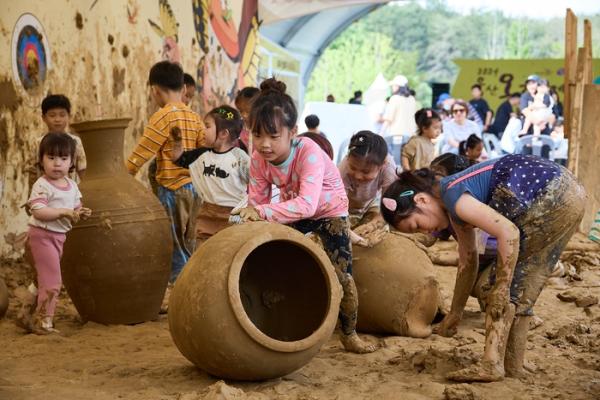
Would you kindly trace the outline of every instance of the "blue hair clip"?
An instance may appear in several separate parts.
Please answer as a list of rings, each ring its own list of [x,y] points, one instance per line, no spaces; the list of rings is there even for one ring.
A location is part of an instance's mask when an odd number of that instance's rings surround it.
[[[408,190],[403,192],[399,195],[400,199],[401,197],[410,196],[414,195],[416,193],[412,190]]]

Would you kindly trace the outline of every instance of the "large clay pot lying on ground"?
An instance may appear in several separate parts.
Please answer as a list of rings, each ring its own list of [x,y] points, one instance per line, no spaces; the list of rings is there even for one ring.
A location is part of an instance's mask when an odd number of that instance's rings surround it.
[[[276,223],[256,222],[226,228],[202,244],[193,255],[175,284],[169,300],[169,325],[173,340],[183,355],[200,368],[219,377],[240,380],[259,380],[283,376],[307,364],[330,337],[336,324],[341,296],[341,289],[331,263],[323,250],[302,234],[288,227]]]
[[[80,185],[83,205],[92,209],[92,217],[75,225],[67,235],[62,262],[62,274],[65,287],[79,313],[83,319],[108,324],[126,324],[139,323],[157,318],[170,273],[172,242],[168,217],[156,197],[126,172],[123,159],[124,130],[130,119],[116,119],[78,123],[71,126],[80,134],[87,157],[86,175]]]
[[[437,314],[440,303],[439,288],[433,265],[428,256],[409,239],[389,232],[381,242],[372,248],[368,248],[357,246],[353,246],[353,274],[359,295],[358,322],[358,330],[363,332],[391,334],[414,337],[428,337],[431,333],[431,324]]]
[[[8,293],[8,289],[3,279],[0,278],[0,319],[2,319],[6,313],[8,309],[9,303]]]

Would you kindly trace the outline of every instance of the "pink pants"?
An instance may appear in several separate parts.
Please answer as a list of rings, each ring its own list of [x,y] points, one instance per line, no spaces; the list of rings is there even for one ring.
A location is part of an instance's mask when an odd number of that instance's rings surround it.
[[[36,227],[30,225],[28,235],[28,241],[34,261],[37,274],[38,291],[37,306],[36,310],[39,316],[44,317],[53,317],[62,283],[60,264],[60,259],[62,255],[63,246],[66,236],[64,233],[59,233]]]

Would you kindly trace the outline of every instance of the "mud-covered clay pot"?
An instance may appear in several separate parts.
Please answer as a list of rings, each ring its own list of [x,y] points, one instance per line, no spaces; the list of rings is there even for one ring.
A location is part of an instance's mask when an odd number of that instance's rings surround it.
[[[123,159],[124,130],[130,119],[113,119],[78,123],[71,125],[80,136],[87,156],[87,168],[84,178],[79,186],[83,196],[83,205],[92,209],[92,217],[75,225],[67,235],[61,265],[64,284],[75,306],[83,319],[106,324],[129,324],[143,322],[157,318],[170,272],[172,246],[169,223],[166,213],[156,197],[126,172]]]
[[[383,333],[414,337],[428,337],[431,333],[431,324],[435,317],[440,303],[438,282],[435,277],[434,267],[427,255],[409,239],[389,232],[381,242],[372,248],[353,246],[353,274],[359,294],[358,331],[373,333]]]
[[[0,319],[2,319],[5,315],[8,309],[9,304],[8,289],[3,279],[0,278]]]
[[[182,354],[197,366],[215,376],[239,380],[259,380],[283,376],[305,365],[331,336],[336,324],[341,296],[341,289],[331,263],[323,250],[302,234],[288,227],[276,223],[256,222],[226,228],[202,244],[193,255],[175,284],[170,296],[168,317],[171,335]]]

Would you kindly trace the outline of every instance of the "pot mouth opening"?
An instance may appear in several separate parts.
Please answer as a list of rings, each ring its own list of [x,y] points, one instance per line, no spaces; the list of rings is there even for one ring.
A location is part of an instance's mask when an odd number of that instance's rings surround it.
[[[271,237],[257,243],[253,241],[246,244],[237,254],[230,270],[229,283],[230,302],[238,320],[247,333],[259,343],[275,351],[288,352],[300,351],[311,347],[321,339],[322,332],[330,329],[325,322],[330,314],[338,310],[331,310],[331,277],[336,278],[332,270],[328,275],[326,268],[331,268],[331,265],[323,265],[323,261],[311,249],[296,242]]]

